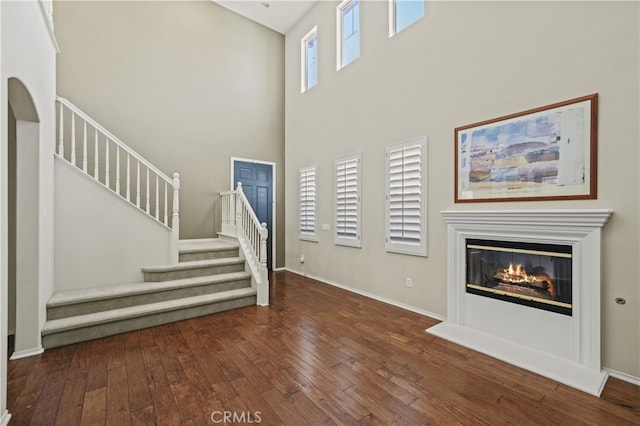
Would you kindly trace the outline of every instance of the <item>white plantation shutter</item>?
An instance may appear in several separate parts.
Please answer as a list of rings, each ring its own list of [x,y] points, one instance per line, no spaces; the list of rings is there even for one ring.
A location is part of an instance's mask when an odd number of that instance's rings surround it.
[[[360,154],[335,159],[335,237],[334,239],[336,244],[360,247]]]
[[[317,241],[316,230],[316,194],[316,181],[317,167],[311,167],[300,169],[299,182],[300,195],[299,206],[299,238],[302,239]]]
[[[387,251],[426,256],[426,187],[425,183],[426,169],[426,138],[422,138],[403,143],[388,146],[386,155],[387,165],[387,220],[386,247]]]

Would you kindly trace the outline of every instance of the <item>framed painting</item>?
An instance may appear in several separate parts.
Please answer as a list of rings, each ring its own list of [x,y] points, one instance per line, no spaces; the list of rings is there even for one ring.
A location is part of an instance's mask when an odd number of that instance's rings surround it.
[[[598,93],[456,128],[455,133],[455,203],[472,202],[597,199],[597,125]]]

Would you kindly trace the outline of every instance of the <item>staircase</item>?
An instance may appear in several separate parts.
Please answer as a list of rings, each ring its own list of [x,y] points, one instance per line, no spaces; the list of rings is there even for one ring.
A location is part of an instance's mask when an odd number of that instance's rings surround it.
[[[240,257],[239,245],[226,239],[183,240],[179,241],[179,263],[166,265],[143,267],[144,282],[113,285],[77,290],[61,291],[54,294],[47,304],[47,321],[42,331],[42,344],[45,349],[112,335],[120,333],[256,304],[257,292],[253,286],[251,274],[245,271],[245,260]]]
[[[65,98],[56,98],[58,138],[55,166],[61,165],[56,183],[59,187],[57,204],[69,207],[58,216],[65,229],[61,253],[57,267],[61,271],[56,283],[67,290],[55,291],[47,304],[47,320],[42,330],[42,347],[50,348],[255,304],[268,306],[269,293],[266,259],[267,225],[259,223],[240,187],[220,194],[224,205],[222,239],[179,240],[180,219],[179,202],[180,179],[178,172],[169,177]],[[84,225],[85,232],[65,232],[76,225],[76,221]],[[126,208],[112,210],[112,203],[123,203]],[[163,263],[155,266],[138,267],[147,263]],[[82,259],[83,268],[78,268],[77,259]],[[102,231],[94,235],[89,232],[96,229]],[[97,209],[90,209],[87,205],[97,205]],[[93,191],[103,191],[104,197]]]

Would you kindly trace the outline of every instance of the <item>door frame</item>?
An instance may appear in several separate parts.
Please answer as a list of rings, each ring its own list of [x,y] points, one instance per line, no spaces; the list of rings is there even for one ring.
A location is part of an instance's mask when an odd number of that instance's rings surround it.
[[[272,257],[271,261],[272,265],[272,270],[276,270],[276,231],[277,227],[276,204],[276,196],[277,190],[276,181],[277,183],[276,174],[276,163],[274,162],[231,156],[230,159],[230,188],[235,191],[236,187],[236,182],[234,182],[234,176],[235,162],[243,162],[267,165],[272,167],[272,216],[271,233]]]

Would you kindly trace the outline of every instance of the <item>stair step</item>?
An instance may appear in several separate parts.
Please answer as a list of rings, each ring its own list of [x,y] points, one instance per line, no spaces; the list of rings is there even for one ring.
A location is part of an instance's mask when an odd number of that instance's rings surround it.
[[[201,295],[135,306],[47,321],[42,329],[43,344],[44,348],[50,348],[107,336],[209,314],[256,304],[256,290],[249,287],[210,294]]]
[[[145,282],[156,282],[219,274],[244,271],[245,261],[238,257],[213,259],[182,262],[176,264],[151,266],[142,268]]]
[[[179,243],[179,261],[182,262],[211,259],[230,257],[238,257],[239,251],[239,247],[238,245],[223,239],[215,238],[208,239],[203,239],[181,240]]]
[[[184,239],[179,241],[178,245],[180,251],[185,250],[211,249],[215,250],[216,249],[237,248],[238,244],[229,240],[221,238],[205,238],[203,239]]]
[[[113,285],[87,289],[58,292],[53,295],[47,304],[47,319],[50,320],[104,311],[181,298],[237,289],[251,286],[251,275],[245,271],[222,274],[188,278],[158,282],[147,282]]]

